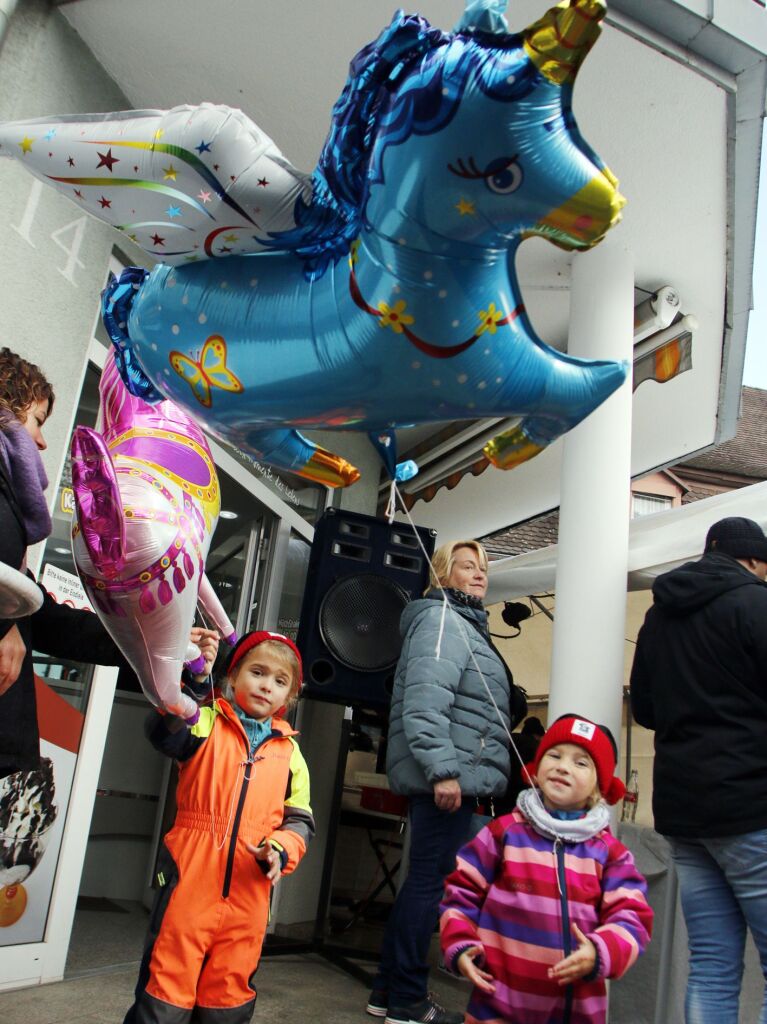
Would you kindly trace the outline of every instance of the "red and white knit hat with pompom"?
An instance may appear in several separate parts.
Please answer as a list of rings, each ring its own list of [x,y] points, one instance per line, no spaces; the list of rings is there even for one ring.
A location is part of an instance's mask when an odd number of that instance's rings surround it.
[[[300,682],[303,672],[303,667],[300,653],[295,643],[286,635],[263,630],[254,630],[241,637],[232,649],[225,664],[225,674],[230,677],[237,665],[248,652],[258,645],[267,641],[275,641],[283,644],[291,650],[297,660]]]

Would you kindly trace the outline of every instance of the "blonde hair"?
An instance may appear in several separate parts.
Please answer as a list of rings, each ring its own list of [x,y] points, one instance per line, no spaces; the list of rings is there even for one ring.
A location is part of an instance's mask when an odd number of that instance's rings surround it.
[[[586,807],[590,810],[592,809],[605,799],[604,798],[597,783],[594,788],[594,789],[586,801]]]
[[[456,540],[440,546],[434,554],[430,568],[430,581],[427,590],[436,587],[445,586],[451,574],[457,558],[456,551],[462,548],[470,548],[475,554],[482,569],[486,571],[488,567],[488,561],[486,552],[482,544],[475,540]]]
[[[595,762],[589,751],[584,747],[580,747],[584,754],[589,758],[595,773],[596,779],[594,788],[586,800],[586,807],[589,811],[599,804],[604,798],[600,790],[599,785],[597,767]]]
[[[221,689],[223,695],[227,700],[231,700],[233,696],[233,686],[239,672],[249,655],[256,651],[265,651],[270,655],[280,664],[290,670],[291,678],[291,684],[290,691],[285,703],[286,710],[290,710],[297,702],[300,696],[302,680],[299,663],[293,651],[284,643],[278,640],[265,640],[248,650],[236,663],[233,672],[224,678]]]
[[[599,787],[597,767],[592,756],[585,747],[580,747],[584,754],[589,758],[595,773],[596,779],[594,787],[591,793],[586,800],[585,805],[588,810],[592,809],[605,799],[604,798]]]

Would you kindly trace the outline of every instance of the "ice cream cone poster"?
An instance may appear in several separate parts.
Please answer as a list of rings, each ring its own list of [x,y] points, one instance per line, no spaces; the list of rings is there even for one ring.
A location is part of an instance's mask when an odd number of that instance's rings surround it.
[[[46,925],[84,720],[84,715],[38,677],[34,676],[41,741],[41,760],[37,768],[12,774],[0,780],[0,946],[44,941]]]

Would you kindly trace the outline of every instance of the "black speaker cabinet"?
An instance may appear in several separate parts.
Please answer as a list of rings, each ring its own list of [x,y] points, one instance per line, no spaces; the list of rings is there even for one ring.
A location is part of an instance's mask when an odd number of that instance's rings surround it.
[[[329,508],[316,525],[299,623],[297,642],[304,661],[304,696],[359,707],[388,708],[394,671],[401,647],[399,622],[402,611],[411,598],[420,597],[428,583],[428,563],[420,544],[432,558],[435,532],[418,527],[419,542],[410,524],[392,523],[375,517]]]

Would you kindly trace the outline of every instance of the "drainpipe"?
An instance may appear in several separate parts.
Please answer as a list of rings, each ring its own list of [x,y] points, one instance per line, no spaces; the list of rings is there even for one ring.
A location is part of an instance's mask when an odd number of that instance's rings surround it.
[[[18,4],[18,0],[0,0],[0,50],[1,50],[7,34],[11,18]]]

